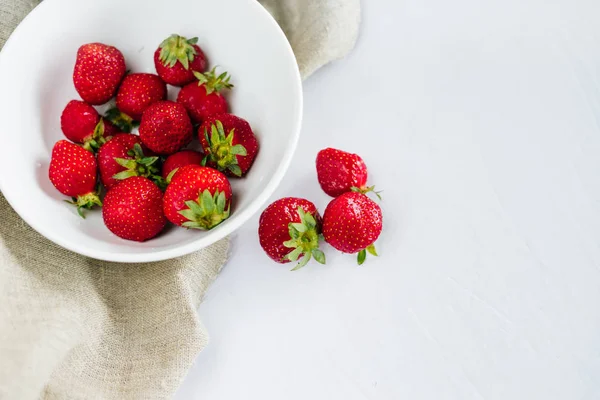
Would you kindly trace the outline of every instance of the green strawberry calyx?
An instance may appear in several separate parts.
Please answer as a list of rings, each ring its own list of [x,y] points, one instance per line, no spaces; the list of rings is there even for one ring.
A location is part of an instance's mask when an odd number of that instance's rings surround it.
[[[297,261],[301,256],[302,258],[296,266],[291,271],[295,271],[303,267],[313,258],[321,264],[325,264],[326,260],[324,253],[319,248],[319,243],[322,238],[317,222],[313,215],[304,211],[300,206],[297,211],[300,218],[300,222],[290,222],[288,227],[290,239],[282,244],[287,248],[292,249],[283,259],[288,260],[293,262]]]
[[[95,152],[109,139],[104,136],[105,130],[105,124],[103,119],[101,118],[97,125],[95,127],[94,132],[90,136],[85,139],[83,146],[86,150],[90,151]]]
[[[115,106],[107,110],[104,117],[118,127],[121,132],[130,133],[135,126],[139,125],[139,123],[135,121],[129,116],[127,114],[123,113]]]
[[[85,215],[83,211],[85,209],[89,210],[95,207],[95,206],[102,207],[103,204],[99,196],[98,191],[96,191],[74,197],[73,196],[71,201],[65,200],[68,203],[77,206],[77,211],[80,216],[85,219]]]
[[[160,175],[160,169],[156,164],[160,157],[156,156],[146,157],[140,144],[136,143],[131,151],[130,149],[127,154],[133,158],[114,158],[115,162],[126,169],[114,175],[113,178],[117,180],[123,180],[135,176],[139,176],[146,177],[154,181],[162,190],[165,187],[164,180]]]
[[[164,65],[171,68],[179,61],[187,71],[189,68],[189,62],[193,61],[197,53],[197,52],[193,45],[197,44],[198,38],[196,37],[189,39],[176,34],[172,34],[160,44],[159,49],[160,47],[159,59]]]
[[[207,94],[210,94],[214,92],[219,92],[224,89],[230,89],[234,87],[234,85],[230,83],[231,76],[226,72],[224,72],[219,75],[216,74],[216,66],[212,70],[203,73],[195,71],[193,73],[196,78],[197,78],[199,86],[204,85]]]
[[[358,265],[362,265],[365,261],[367,256],[367,252],[372,255],[374,256],[378,256],[378,254],[373,243],[364,249],[359,251],[357,254],[357,259]]]
[[[189,207],[178,212],[188,220],[181,225],[187,228],[203,230],[210,230],[228,218],[230,214],[230,205],[227,204],[227,200],[224,192],[217,191],[213,194],[207,189],[199,193],[198,199],[185,201],[185,205]]]
[[[372,193],[376,195],[379,200],[383,200],[381,195],[382,191],[375,191],[375,186],[372,186],[368,187],[364,186],[362,187],[351,187],[351,191],[359,193],[366,194]]]
[[[236,176],[241,177],[242,171],[238,164],[238,156],[246,156],[247,152],[246,148],[240,144],[233,145],[234,133],[235,129],[233,129],[226,135],[221,121],[217,120],[211,127],[211,131],[210,136],[206,128],[204,134],[208,147],[206,153],[201,165],[205,166],[208,161],[214,162],[218,171],[224,171],[228,170]]]
[[[180,168],[175,168],[168,174],[166,180],[165,180],[167,185],[171,183],[172,179],[179,169]]]

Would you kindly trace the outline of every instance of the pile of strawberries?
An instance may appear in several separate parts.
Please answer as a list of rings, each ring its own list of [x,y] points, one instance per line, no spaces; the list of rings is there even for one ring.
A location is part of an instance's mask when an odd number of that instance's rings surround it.
[[[208,71],[206,58],[195,39],[172,35],[160,44],[154,55],[156,73],[128,73],[123,55],[117,48],[100,43],[85,44],[78,49],[73,75],[74,86],[82,100],[70,100],[61,116],[61,129],[68,140],[59,140],[53,147],[49,171],[49,179],[61,193],[69,197],[83,218],[85,209],[101,206],[104,223],[115,235],[128,240],[145,241],[159,234],[169,222],[187,228],[210,230],[230,216],[232,191],[229,179],[243,177],[250,169],[260,147],[250,125],[243,119],[229,113],[228,102],[221,92],[232,87],[228,73],[217,74],[215,69]],[[324,191],[334,198],[328,205],[322,218],[313,203],[305,199],[287,197],[272,203],[261,215],[258,234],[261,246],[272,259],[280,263],[299,262],[293,270],[303,267],[312,258],[325,264],[325,255],[319,248],[322,239],[341,252],[357,254],[359,264],[364,263],[367,253],[377,255],[374,245],[382,230],[382,215],[380,207],[366,195],[377,192],[367,185],[367,167],[358,155],[329,148],[319,152],[316,162],[318,180]],[[167,100],[168,85],[180,87],[176,102]],[[95,107],[113,100],[115,104],[102,117]],[[187,148],[197,137],[202,153]],[[137,127],[139,135],[131,133]]]
[[[321,187],[325,193],[335,198],[328,204],[322,218],[313,202],[305,199],[290,197],[279,199],[267,207],[260,216],[258,232],[260,244],[269,257],[279,263],[300,262],[291,270],[296,270],[306,265],[312,257],[319,263],[325,264],[325,255],[319,248],[322,239],[336,249],[344,253],[356,254],[359,266],[364,262],[368,253],[377,256],[374,244],[382,232],[382,211],[378,204],[369,198],[367,194],[373,193],[380,199],[379,193],[374,191],[374,186],[367,186],[368,171],[364,162],[360,156],[328,147],[318,153],[316,161],[317,176]]]
[[[227,101],[221,92],[232,87],[228,73],[217,74],[215,69],[207,70],[207,60],[196,40],[172,34],[160,44],[153,57],[157,74],[128,72],[123,54],[115,47],[99,43],[84,44],[78,50],[73,75],[74,86],[82,100],[72,100],[66,106],[61,116],[61,129],[68,140],[59,140],[53,148],[49,171],[49,179],[61,193],[69,197],[83,217],[83,210],[101,206],[104,223],[116,235],[127,240],[144,241],[159,235],[169,221],[182,227],[206,230],[211,229],[230,216],[232,191],[228,178],[243,177],[251,167],[258,152],[258,141],[247,121],[230,113]],[[115,97],[115,105],[102,117],[94,107],[110,102]],[[180,88],[176,102],[167,100],[168,84]],[[197,136],[203,152],[186,149]],[[138,126],[139,135],[131,133]]]

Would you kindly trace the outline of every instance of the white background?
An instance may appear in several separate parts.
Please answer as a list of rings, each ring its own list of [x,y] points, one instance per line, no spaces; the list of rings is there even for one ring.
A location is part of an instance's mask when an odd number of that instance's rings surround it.
[[[313,161],[318,150],[330,146],[359,153],[369,166],[370,182],[383,190],[384,232],[377,244],[381,257],[356,267],[354,257],[326,249],[328,265],[311,264],[297,273],[269,261],[260,248],[256,234],[258,215],[233,236],[231,258],[200,307],[200,315],[212,337],[209,346],[201,353],[178,394],[177,399],[344,400],[383,399],[435,400],[454,399],[599,399],[600,390],[600,1],[476,0],[371,0],[363,2],[363,23],[357,48],[350,56],[323,69],[305,82],[305,120],[299,148],[287,177],[273,198],[298,195],[313,200],[322,211],[330,199],[319,190]]]

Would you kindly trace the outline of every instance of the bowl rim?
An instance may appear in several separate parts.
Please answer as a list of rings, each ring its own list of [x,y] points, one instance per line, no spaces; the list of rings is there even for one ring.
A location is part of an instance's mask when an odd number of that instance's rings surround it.
[[[53,230],[25,217],[28,213],[23,212],[26,207],[13,200],[10,193],[4,190],[2,174],[0,174],[0,190],[11,207],[29,226],[43,236],[61,247],[78,254],[95,259],[110,262],[133,263],[154,262],[172,259],[193,253],[209,246],[226,237],[238,229],[255,215],[275,191],[283,179],[292,161],[300,136],[303,117],[303,95],[301,73],[294,52],[285,34],[273,17],[258,1],[249,1],[250,5],[266,16],[265,20],[285,39],[287,56],[293,57],[295,67],[294,72],[294,82],[299,98],[293,130],[276,171],[262,192],[251,201],[249,205],[226,224],[213,231],[211,235],[201,237],[189,243],[171,248],[150,253],[126,253],[98,250],[64,239]],[[52,0],[47,0],[41,3],[26,16],[11,34],[2,49],[11,48],[15,42],[14,38],[18,36],[20,31],[32,14],[40,12],[40,9],[45,9]],[[5,51],[0,51],[0,68],[7,60]]]

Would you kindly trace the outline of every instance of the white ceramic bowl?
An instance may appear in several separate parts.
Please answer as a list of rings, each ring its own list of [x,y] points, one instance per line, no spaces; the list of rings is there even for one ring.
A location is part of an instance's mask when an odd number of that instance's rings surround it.
[[[0,158],[0,190],[19,215],[37,231],[60,246],[89,257],[110,261],[139,262],[163,260],[187,254],[210,245],[237,229],[261,208],[283,178],[293,155],[300,131],[302,112],[302,91],[300,75],[291,47],[277,24],[256,0],[111,0],[93,1],[71,0],[45,0],[16,29],[0,54],[0,134],[3,154]],[[189,37],[197,36],[211,66],[218,65],[231,73],[235,88],[229,95],[232,112],[248,120],[260,140],[260,152],[246,179],[232,180],[234,199],[231,217],[213,230],[204,232],[171,227],[155,239],[142,243],[123,240],[110,233],[103,223],[100,209],[88,213],[84,221],[47,179],[52,145],[63,137],[59,120],[62,110],[70,99],[80,99],[73,86],[72,74],[77,48],[84,43],[101,42],[115,46],[123,52],[129,70],[137,72],[154,72],[153,53],[161,41],[173,32]]]

